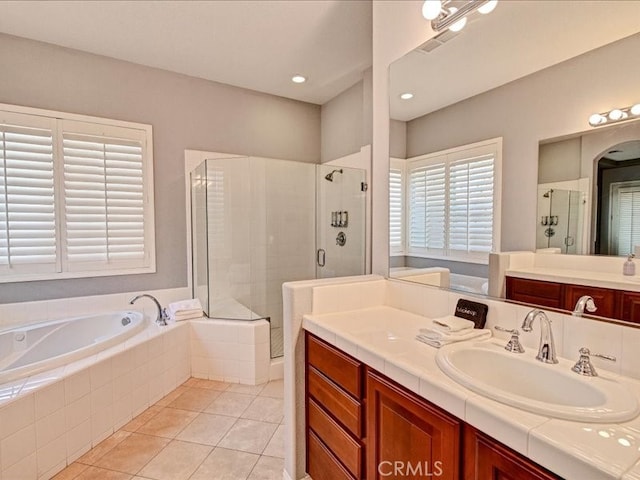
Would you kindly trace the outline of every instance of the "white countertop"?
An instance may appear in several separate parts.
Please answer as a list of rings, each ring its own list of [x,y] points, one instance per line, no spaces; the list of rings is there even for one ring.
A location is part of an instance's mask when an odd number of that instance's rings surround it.
[[[387,306],[378,306],[365,309],[318,315],[305,315],[303,325],[305,329],[337,347],[447,411],[550,470],[567,479],[594,480],[613,479],[640,480],[640,417],[621,424],[594,424],[561,420],[538,415],[505,405],[474,393],[452,380],[439,369],[435,360],[438,350],[414,339],[418,329],[427,326],[429,320],[425,317]],[[603,377],[613,378],[625,384],[640,398],[640,382],[606,372],[600,372]],[[504,340],[491,339],[496,342],[505,343]]]
[[[621,273],[619,274],[596,271],[565,269],[556,269],[545,267],[529,267],[525,268],[512,269],[504,271],[506,276],[528,279],[572,284],[631,291],[640,292],[640,275],[626,276]]]

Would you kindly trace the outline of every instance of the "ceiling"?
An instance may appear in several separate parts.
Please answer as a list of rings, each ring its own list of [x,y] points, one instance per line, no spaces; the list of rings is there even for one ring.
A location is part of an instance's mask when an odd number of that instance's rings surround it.
[[[616,0],[585,1],[570,0],[554,1],[521,0],[517,1],[500,1],[495,10],[486,16],[477,14],[462,31],[429,53],[415,50],[392,64],[390,76],[390,105],[392,118],[407,121],[497,87],[604,45],[636,33],[640,30],[640,1]],[[408,91],[414,93],[414,98],[408,101],[401,100],[398,95]]]
[[[263,92],[316,104],[323,104],[361,79],[364,71],[372,65],[372,9],[370,0],[316,0],[294,1],[290,0],[142,1],[48,1],[0,1],[0,32],[45,42]],[[308,77],[306,84],[295,84],[289,80],[296,72]]]

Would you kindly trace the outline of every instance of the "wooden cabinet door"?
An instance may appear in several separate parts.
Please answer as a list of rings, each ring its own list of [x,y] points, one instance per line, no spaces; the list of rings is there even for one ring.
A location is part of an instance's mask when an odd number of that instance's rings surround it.
[[[589,314],[611,318],[615,318],[615,290],[587,286],[573,285],[566,285],[565,290],[565,298],[564,307],[566,310],[573,311],[579,298],[587,294],[592,297],[597,308],[595,312],[591,313],[585,310],[584,314]]]
[[[619,309],[617,317],[622,320],[631,322],[640,323],[640,292],[628,292],[621,292],[620,296]]]
[[[529,304],[545,307],[558,308],[564,308],[564,285],[559,283],[525,279],[514,277],[506,277],[506,297],[507,299]]]
[[[532,462],[525,457],[511,450],[470,426],[465,424],[464,441],[464,449],[465,453],[464,464],[464,480],[561,480],[559,477]]]
[[[409,479],[437,478],[445,480],[458,480],[460,471],[460,440],[461,424],[459,420],[373,371],[369,370],[367,374],[367,480],[396,478]]]

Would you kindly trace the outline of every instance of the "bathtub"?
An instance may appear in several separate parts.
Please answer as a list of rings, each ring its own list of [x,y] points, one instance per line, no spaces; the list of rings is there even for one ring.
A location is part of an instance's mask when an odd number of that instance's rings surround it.
[[[125,340],[145,328],[145,320],[143,314],[135,311],[119,311],[109,313],[86,316],[22,326],[0,332],[0,384],[55,368],[101,351]]]

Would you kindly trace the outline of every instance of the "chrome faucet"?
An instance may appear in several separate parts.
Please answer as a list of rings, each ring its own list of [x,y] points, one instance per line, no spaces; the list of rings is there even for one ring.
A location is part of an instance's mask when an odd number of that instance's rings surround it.
[[[533,323],[536,318],[540,318],[540,323],[541,333],[538,353],[536,359],[542,362],[554,364],[559,362],[556,357],[555,346],[551,326],[551,322],[543,311],[539,309],[533,309],[528,313],[523,322],[521,328],[526,332],[531,332]]]
[[[575,306],[574,310],[572,314],[575,316],[582,316],[586,308],[587,312],[596,312],[597,308],[592,297],[587,295],[580,297]]]
[[[156,320],[156,324],[163,326],[167,325],[168,315],[166,309],[162,308],[158,300],[154,296],[147,294],[140,294],[131,299],[129,303],[132,304],[142,297],[146,297],[151,299],[155,304],[157,308],[158,312]]]

